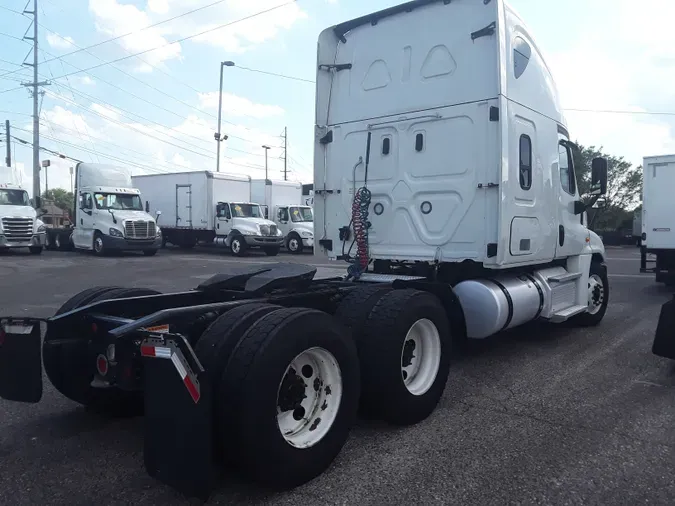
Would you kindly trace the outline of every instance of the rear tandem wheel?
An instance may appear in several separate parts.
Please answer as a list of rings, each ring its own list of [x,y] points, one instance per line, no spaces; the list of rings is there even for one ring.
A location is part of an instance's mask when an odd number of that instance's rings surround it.
[[[45,371],[51,383],[64,396],[89,408],[115,416],[140,414],[143,406],[143,397],[141,393],[124,391],[117,388],[95,388],[90,386],[95,374],[95,358],[89,350],[89,340],[55,344],[60,339],[68,338],[83,330],[74,328],[67,331],[68,335],[54,335],[48,330],[43,345],[43,360]],[[113,299],[159,294],[154,290],[140,288],[96,287],[79,293],[63,304],[55,315],[59,315],[96,302]]]

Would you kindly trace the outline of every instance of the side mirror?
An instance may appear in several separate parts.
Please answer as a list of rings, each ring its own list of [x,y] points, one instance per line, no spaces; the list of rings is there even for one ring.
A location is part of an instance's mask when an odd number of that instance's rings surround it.
[[[34,199],[35,207],[36,209],[40,209],[42,206],[41,198],[40,196],[36,196]]]
[[[145,205],[145,212],[148,213],[149,213],[150,208],[149,203],[150,202],[146,200]]]
[[[574,213],[575,215],[579,215],[583,214],[586,210],[587,206],[584,202],[580,200],[576,200],[575,202],[574,200]]]
[[[596,158],[592,160],[592,166],[591,181],[590,194],[594,196],[605,195],[607,191],[608,167],[608,162],[606,158]]]
[[[156,210],[156,217],[155,221],[158,222],[160,217],[162,213],[159,209],[157,212]],[[147,213],[147,208],[146,211]]]

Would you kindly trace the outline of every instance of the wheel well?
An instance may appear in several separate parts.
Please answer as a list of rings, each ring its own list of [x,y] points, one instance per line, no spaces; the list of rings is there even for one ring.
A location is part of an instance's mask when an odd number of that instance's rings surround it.
[[[603,256],[599,253],[593,253],[592,256],[592,262],[601,263],[605,262]]]
[[[410,288],[430,293],[436,296],[441,302],[446,312],[452,334],[452,338],[455,349],[462,349],[467,340],[466,322],[463,309],[458,298],[449,284],[424,281],[408,281],[396,280],[393,284],[394,289]]]

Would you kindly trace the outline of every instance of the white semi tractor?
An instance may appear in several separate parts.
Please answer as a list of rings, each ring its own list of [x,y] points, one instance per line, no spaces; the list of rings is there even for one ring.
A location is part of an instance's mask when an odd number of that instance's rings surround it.
[[[144,210],[140,191],[132,185],[131,174],[128,169],[105,164],[77,163],[75,170],[75,195],[71,217],[72,225],[68,227],[51,228],[47,229],[47,247],[51,249],[72,249],[90,251],[97,255],[101,256],[113,251],[141,251],[148,257],[156,254],[162,243],[161,231],[154,218]]]
[[[15,179],[10,169],[0,167],[0,251],[19,248],[26,248],[33,254],[39,255],[43,250],[46,238],[46,229],[36,210],[32,205],[27,192]],[[40,197],[38,196],[37,200],[39,209]]]
[[[249,176],[240,176],[208,171],[194,171],[190,172],[168,173],[133,176],[133,183],[145,195],[148,210],[161,213],[162,229],[165,241],[188,249],[194,247],[199,241],[224,247],[237,256],[244,256],[250,248],[260,248],[269,256],[277,256],[284,240],[283,234],[274,222],[267,219],[260,204],[251,199],[251,181]]]
[[[262,205],[267,217],[275,222],[284,237],[284,243],[288,251],[294,254],[300,254],[306,249],[313,249],[314,245],[313,232],[313,212],[311,207],[303,204],[303,187],[301,183],[285,181],[275,181],[267,179],[251,179],[251,198],[254,202],[258,202]]]
[[[319,36],[316,80],[315,237],[320,240],[315,255],[350,262],[346,276],[315,280],[316,267],[284,263],[244,266],[231,264],[192,291],[166,294],[100,287],[77,294],[48,323],[42,351],[46,373],[58,391],[81,404],[119,411],[140,402],[146,416],[145,466],[150,474],[186,494],[207,498],[213,485],[213,454],[226,455],[242,475],[274,487],[295,487],[312,479],[329,467],[343,446],[360,410],[396,426],[420,423],[434,411],[448,383],[452,348],[467,339],[481,339],[534,320],[592,326],[601,323],[608,305],[609,287],[603,243],[585,224],[587,205],[579,197],[569,136],[552,76],[525,22],[502,0],[416,0],[331,27]],[[42,394],[40,319],[5,318],[5,346],[0,348],[0,396],[36,403]],[[607,160],[595,159],[592,165],[592,192],[596,197],[606,192]]]

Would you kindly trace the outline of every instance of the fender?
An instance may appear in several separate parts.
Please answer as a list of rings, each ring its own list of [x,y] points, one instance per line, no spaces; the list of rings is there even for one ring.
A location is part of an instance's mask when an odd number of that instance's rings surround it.
[[[230,230],[230,231],[226,237],[225,242],[225,246],[228,247],[230,246],[232,238],[243,235],[241,232],[236,229],[235,229]]]
[[[589,236],[588,237],[586,246],[584,249],[585,254],[592,253],[592,260],[597,262],[604,263],[606,262],[606,253],[604,245],[601,238],[593,231],[589,230],[588,232]]]

